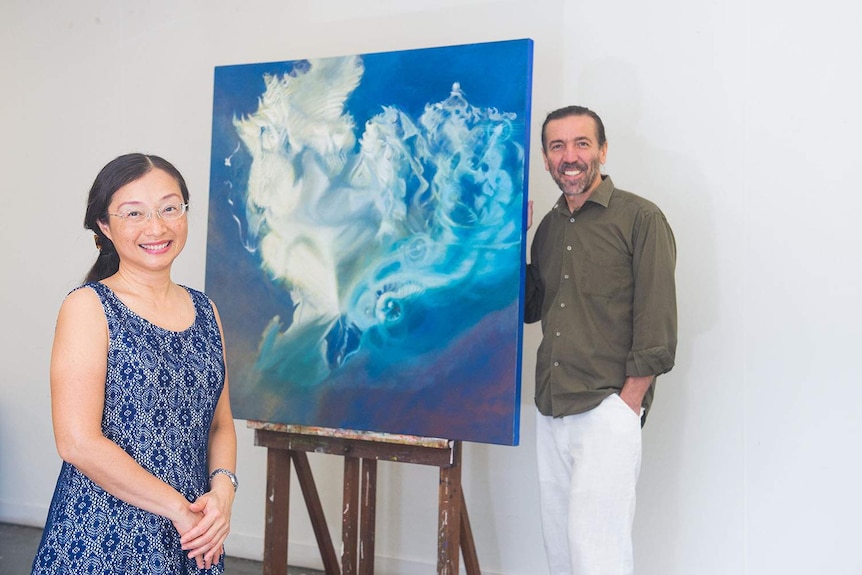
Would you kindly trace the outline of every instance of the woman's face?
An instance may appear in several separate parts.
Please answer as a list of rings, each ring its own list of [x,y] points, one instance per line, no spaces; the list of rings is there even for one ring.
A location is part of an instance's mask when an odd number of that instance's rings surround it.
[[[182,194],[179,186],[172,176],[159,169],[153,169],[142,177],[120,188],[114,193],[107,211],[106,222],[98,222],[102,231],[113,243],[119,256],[121,268],[131,268],[141,271],[162,271],[169,268],[186,243],[188,228],[186,215],[173,219],[160,217],[159,213],[167,214],[175,210],[184,211]]]

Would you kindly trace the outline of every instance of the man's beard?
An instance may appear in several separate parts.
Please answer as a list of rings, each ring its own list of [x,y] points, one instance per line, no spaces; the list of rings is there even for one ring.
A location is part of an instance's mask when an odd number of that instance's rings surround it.
[[[582,162],[566,163],[561,163],[558,170],[554,175],[554,179],[565,196],[577,196],[586,192],[600,175],[601,161],[596,157],[588,166]],[[575,169],[581,171],[583,177],[578,182],[573,184],[566,181],[565,171]]]

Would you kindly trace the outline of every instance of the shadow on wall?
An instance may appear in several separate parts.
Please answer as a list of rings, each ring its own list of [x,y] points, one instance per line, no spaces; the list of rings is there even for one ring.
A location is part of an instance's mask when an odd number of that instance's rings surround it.
[[[676,524],[681,530],[682,502],[678,495],[683,486],[682,462],[688,459],[686,435],[697,422],[690,421],[690,403],[706,390],[697,390],[698,379],[690,361],[699,336],[711,330],[718,320],[719,300],[715,278],[721,278],[715,242],[715,208],[712,201],[713,192],[704,186],[708,180],[691,158],[682,155],[663,139],[663,133],[645,133],[642,123],[643,106],[646,99],[638,71],[625,61],[607,59],[594,62],[576,79],[580,101],[574,103],[590,107],[601,116],[605,125],[609,148],[605,172],[611,175],[618,187],[642,196],[656,203],[665,214],[674,232],[678,250],[676,275],[679,325],[679,342],[674,370],[659,378],[654,409],[644,431],[644,452],[639,489],[638,512],[635,527],[635,542],[646,548],[666,541],[652,528]],[[678,565],[674,549],[659,545],[665,555],[661,561],[666,565]]]

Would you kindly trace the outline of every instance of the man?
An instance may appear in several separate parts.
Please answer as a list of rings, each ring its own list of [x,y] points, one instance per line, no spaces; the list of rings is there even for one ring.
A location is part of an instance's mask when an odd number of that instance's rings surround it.
[[[538,226],[531,249],[531,262],[527,268],[525,322],[542,321],[543,338],[538,350],[536,371],[537,447],[542,523],[551,574],[612,575],[633,573],[631,532],[634,517],[636,484],[641,462],[641,428],[653,398],[655,377],[673,368],[676,347],[675,240],[663,213],[651,202],[615,187],[610,177],[599,173],[608,151],[603,123],[597,114],[587,108],[571,106],[549,113],[541,131],[545,167],[563,194]]]

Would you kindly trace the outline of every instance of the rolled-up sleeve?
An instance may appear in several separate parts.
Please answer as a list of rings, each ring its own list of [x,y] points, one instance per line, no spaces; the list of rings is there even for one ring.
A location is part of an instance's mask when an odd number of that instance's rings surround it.
[[[676,243],[671,229],[662,212],[649,212],[641,219],[636,232],[632,263],[634,282],[632,347],[626,362],[626,371],[629,376],[659,375],[670,371],[674,365],[677,342],[677,312],[675,283]]]

